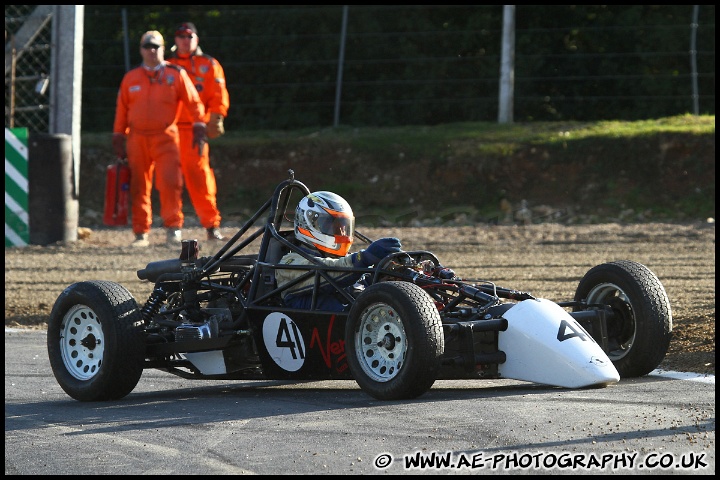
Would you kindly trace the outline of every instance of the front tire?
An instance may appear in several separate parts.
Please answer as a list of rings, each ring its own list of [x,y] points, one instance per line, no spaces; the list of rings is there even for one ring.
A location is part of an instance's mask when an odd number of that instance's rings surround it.
[[[380,400],[393,400],[414,398],[426,392],[435,382],[441,366],[441,357],[444,351],[444,339],[439,312],[429,296],[419,286],[406,282],[381,282],[367,287],[350,309],[345,337],[348,363],[352,374],[359,386],[367,393]]]
[[[672,332],[672,318],[670,302],[663,286],[657,276],[645,266],[636,262],[624,260],[599,265],[589,270],[579,283],[574,300],[608,305],[613,309],[613,317],[608,319],[608,356],[622,377],[636,377],[648,374],[660,364],[668,349]]]
[[[74,399],[81,401],[95,401],[116,400],[129,394],[137,384],[142,374],[144,359],[144,339],[140,325],[142,318],[137,303],[128,290],[119,284],[107,281],[88,281],[72,284],[63,291],[54,304],[48,323],[47,344],[50,363],[56,379],[63,390]]]

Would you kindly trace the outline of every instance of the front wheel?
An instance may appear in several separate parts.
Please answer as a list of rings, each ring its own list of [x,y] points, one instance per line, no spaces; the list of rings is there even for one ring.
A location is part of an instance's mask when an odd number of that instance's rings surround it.
[[[576,301],[585,301],[589,304],[607,304],[612,310],[613,314],[608,320],[607,330],[608,336],[608,356],[622,377],[636,377],[648,374],[659,365],[668,350],[672,329],[672,318],[670,302],[663,286],[655,274],[645,266],[636,262],[624,260],[602,264],[590,269],[579,283],[575,296]]]
[[[359,386],[370,395],[381,400],[413,399],[424,393],[433,385],[439,372],[441,357],[444,351],[444,339],[439,312],[429,296],[419,286],[405,282],[380,282],[370,286],[359,296],[350,310],[345,335],[348,363],[352,374]]]
[[[140,325],[142,318],[137,303],[128,290],[119,284],[107,281],[88,281],[72,284],[63,291],[54,304],[48,323],[47,344],[50,363],[56,379],[64,391],[73,398],[80,401],[99,401],[120,399],[130,393],[137,384],[142,374],[144,359],[144,339]]]

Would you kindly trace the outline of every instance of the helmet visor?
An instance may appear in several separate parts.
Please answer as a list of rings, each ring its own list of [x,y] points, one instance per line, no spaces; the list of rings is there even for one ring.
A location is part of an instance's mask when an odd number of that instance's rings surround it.
[[[324,234],[339,237],[343,237],[352,238],[354,230],[354,218],[343,213],[328,210],[326,215],[319,215],[316,219],[316,223],[315,227]],[[345,243],[340,241],[337,243]]]

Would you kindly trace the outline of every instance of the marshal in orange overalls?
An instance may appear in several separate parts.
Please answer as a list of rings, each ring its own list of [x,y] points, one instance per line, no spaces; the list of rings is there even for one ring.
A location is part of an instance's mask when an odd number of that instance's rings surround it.
[[[165,228],[181,229],[185,218],[182,211],[182,195],[183,181],[180,166],[180,154],[177,121],[183,109],[187,108],[189,117],[193,122],[204,123],[205,109],[191,80],[185,70],[161,60],[159,65],[153,68],[141,66],[126,72],[119,89],[113,130],[114,134],[127,134],[127,157],[131,170],[132,228],[135,235],[146,233],[150,230],[152,222],[151,194],[154,174],[161,205],[160,213]]]
[[[192,131],[193,118],[190,111],[184,110],[178,122],[180,134],[180,146],[182,170],[189,196],[202,226],[207,229],[220,227],[221,217],[216,200],[217,188],[214,172],[210,166],[209,145],[205,145],[201,152],[192,147],[193,136]],[[206,109],[205,122],[208,123],[212,114],[218,114],[226,118],[229,107],[229,97],[223,68],[216,59],[203,53],[198,45],[191,53],[185,55],[176,50],[167,58],[168,62],[183,67],[188,73]],[[193,24],[184,24],[177,28],[176,36],[182,34],[197,35]],[[186,31],[187,25],[192,26]]]

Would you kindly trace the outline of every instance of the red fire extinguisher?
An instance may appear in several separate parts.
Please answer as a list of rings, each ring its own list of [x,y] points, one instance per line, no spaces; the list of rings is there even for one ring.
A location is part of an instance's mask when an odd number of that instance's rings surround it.
[[[124,226],[128,224],[128,216],[130,200],[130,170],[126,160],[118,159],[116,162],[107,166],[104,210],[103,223],[108,226]]]

